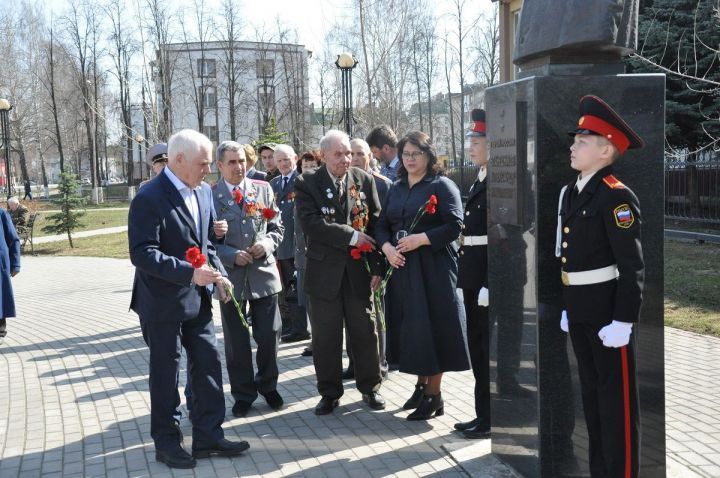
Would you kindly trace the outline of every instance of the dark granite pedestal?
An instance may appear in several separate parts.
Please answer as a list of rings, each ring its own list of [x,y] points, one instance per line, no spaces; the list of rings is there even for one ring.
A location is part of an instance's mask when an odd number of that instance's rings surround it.
[[[492,405],[493,453],[525,477],[589,476],[587,434],[582,409],[576,364],[569,340],[559,327],[562,306],[559,262],[554,253],[559,191],[577,174],[570,168],[569,149],[572,141],[567,133],[577,124],[579,99],[589,93],[605,98],[647,143],[643,150],[627,152],[615,165],[616,175],[639,196],[643,221],[642,231],[646,273],[643,305],[639,325],[633,329],[636,350],[641,419],[640,477],[665,477],[663,294],[663,232],[664,210],[663,150],[664,140],[664,75],[610,75],[606,76],[543,76],[527,78],[488,89],[485,95],[490,153],[489,182],[489,281],[491,314],[495,320],[493,358],[497,369]]]

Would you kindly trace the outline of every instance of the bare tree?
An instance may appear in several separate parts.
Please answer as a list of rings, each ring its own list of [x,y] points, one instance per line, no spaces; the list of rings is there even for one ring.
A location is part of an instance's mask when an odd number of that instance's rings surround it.
[[[55,138],[55,142],[58,151],[60,162],[60,172],[64,171],[65,165],[64,152],[62,144],[62,136],[60,126],[58,103],[56,95],[56,85],[55,72],[56,68],[55,47],[55,43],[53,26],[51,25],[49,29],[49,40],[47,44],[47,58],[45,70],[45,78],[44,85],[48,92],[50,97],[50,106],[53,119]]]
[[[450,134],[451,138],[450,138],[453,161],[457,161],[456,139],[453,108],[451,85],[452,85],[451,78],[451,71],[454,65],[454,60],[452,56],[451,47],[448,40],[448,33],[446,32],[444,40],[444,69],[447,88],[447,93],[450,127],[451,132]],[[449,53],[451,57],[447,57]]]
[[[234,141],[238,136],[238,117],[243,95],[246,93],[242,79],[244,72],[248,70],[247,62],[243,60],[238,50],[240,43],[240,33],[244,27],[237,0],[222,0],[222,21],[224,26],[218,39],[221,42],[224,60],[220,68],[224,78],[222,99],[227,103],[228,122],[230,129],[230,136]]]
[[[170,24],[175,18],[168,8],[164,0],[146,0],[146,10],[150,17],[149,21],[145,22],[152,46],[152,53],[157,55],[157,59],[149,65],[155,70],[150,75],[144,68],[143,83],[149,82],[152,78],[156,78],[159,85],[159,109],[161,113],[158,119],[153,118],[153,126],[158,140],[167,141],[173,128],[172,119],[172,106],[173,96],[172,85],[175,67],[175,58],[171,58],[167,46],[170,42],[171,35]],[[141,35],[143,45],[144,41]]]
[[[472,65],[476,78],[482,82],[484,86],[490,86],[496,84],[499,79],[499,32],[498,9],[496,4],[491,15],[482,17],[481,27],[475,29],[471,41],[470,49],[475,58]]]

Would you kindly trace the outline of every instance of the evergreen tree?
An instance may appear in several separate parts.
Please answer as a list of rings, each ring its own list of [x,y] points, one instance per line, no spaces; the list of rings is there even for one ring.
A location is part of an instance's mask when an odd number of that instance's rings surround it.
[[[288,138],[288,133],[283,131],[278,130],[277,122],[275,118],[271,117],[268,125],[253,145],[257,149],[260,145],[269,143],[278,144],[287,144]]]
[[[60,212],[47,217],[48,223],[42,229],[43,231],[51,234],[58,234],[67,233],[71,249],[74,248],[71,235],[73,230],[86,226],[78,220],[85,215],[85,211],[76,211],[75,209],[85,205],[85,199],[78,195],[79,184],[74,175],[68,172],[62,172],[58,186],[60,194],[59,199],[52,200],[52,203],[59,206]]]
[[[718,50],[720,43],[720,14],[714,10],[718,2],[711,0],[644,0],[640,6],[638,55],[628,59],[629,73],[663,72],[667,74],[666,91],[666,140],[674,148],[686,148],[691,152],[701,148],[720,136],[720,56]],[[642,59],[644,58],[669,70],[682,73],[674,74],[662,70]]]

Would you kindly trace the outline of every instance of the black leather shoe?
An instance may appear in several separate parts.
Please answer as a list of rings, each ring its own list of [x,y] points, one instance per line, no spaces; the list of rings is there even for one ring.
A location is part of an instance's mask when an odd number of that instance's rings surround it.
[[[239,400],[232,406],[232,412],[233,416],[238,417],[245,417],[249,411],[251,407],[251,403]]]
[[[335,408],[339,405],[339,399],[334,399],[329,397],[323,396],[318,404],[315,408],[315,415],[326,415],[332,413]]]
[[[480,422],[479,424],[471,428],[467,429],[463,431],[463,435],[467,438],[472,439],[483,439],[491,437],[491,431],[489,426]]]
[[[444,413],[444,403],[441,394],[439,393],[436,395],[424,395],[418,408],[407,417],[407,420],[412,421],[423,420],[427,420],[433,417],[442,416]]]
[[[465,422],[459,422],[454,425],[455,430],[463,431],[474,427],[479,424],[480,420],[477,418],[473,419],[473,420]]]
[[[498,383],[498,391],[499,395],[510,397],[525,398],[532,398],[534,393],[530,390],[521,386],[516,382],[511,382],[509,383]]]
[[[350,380],[355,378],[354,372],[354,368],[353,366],[349,366],[342,374],[342,379],[345,380]]]
[[[197,464],[195,459],[186,451],[182,447],[178,445],[179,446],[166,449],[156,449],[156,453],[155,457],[157,462],[165,463],[168,467],[173,468],[187,469],[194,468]]]
[[[278,391],[274,390],[264,394],[261,394],[265,399],[268,405],[274,410],[279,410],[284,406],[284,402]]]
[[[281,337],[281,341],[284,343],[291,343],[303,341],[307,340],[311,337],[309,333],[301,334],[303,333],[291,333]]]
[[[247,441],[240,441],[234,442],[224,438],[213,444],[196,443],[195,441],[193,444],[192,456],[195,458],[207,458],[211,456],[215,456],[230,457],[237,456],[249,448],[249,445]]]
[[[362,394],[362,398],[363,402],[367,403],[370,408],[376,410],[382,410],[386,408],[386,403],[383,397],[377,392],[372,392],[368,394]]]
[[[306,347],[300,355],[303,357],[309,357],[313,356],[313,352],[311,348],[307,347]]]
[[[415,389],[411,397],[406,402],[403,406],[404,411],[405,410],[415,409],[419,406],[424,394],[426,384],[416,384]]]

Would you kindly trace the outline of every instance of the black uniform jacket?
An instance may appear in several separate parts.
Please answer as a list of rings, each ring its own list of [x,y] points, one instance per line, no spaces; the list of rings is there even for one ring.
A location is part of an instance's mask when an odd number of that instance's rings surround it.
[[[641,219],[638,199],[633,192],[612,175],[612,166],[598,170],[579,194],[572,199],[575,180],[569,185],[564,195],[560,213],[562,230],[561,241],[561,268],[567,272],[588,271],[616,264],[619,271],[619,279],[588,285],[572,285],[564,287],[564,298],[569,321],[573,323],[584,323],[604,326],[615,320],[625,322],[638,322],[644,278],[644,265],[641,244]]]
[[[356,260],[351,257],[349,244],[354,232],[352,225],[353,220],[352,201],[359,202],[363,209],[367,207],[368,222],[365,231],[369,235],[373,236],[380,209],[380,204],[375,183],[372,176],[358,168],[353,167],[348,170],[346,178],[345,205],[341,205],[337,197],[335,185],[328,172],[325,165],[316,170],[304,173],[296,179],[295,184],[297,215],[307,239],[306,262],[306,271],[304,289],[307,294],[331,301],[339,296],[343,275],[347,271],[353,294],[359,298],[368,298],[370,294],[370,276],[362,260]],[[382,274],[379,251],[368,255],[371,271],[376,275]]]
[[[487,287],[487,272],[488,266],[487,245],[461,246],[458,264],[458,276],[457,287],[462,289],[479,290],[483,287]],[[487,236],[487,180],[481,182],[475,181],[471,189],[465,208],[463,236]]]

